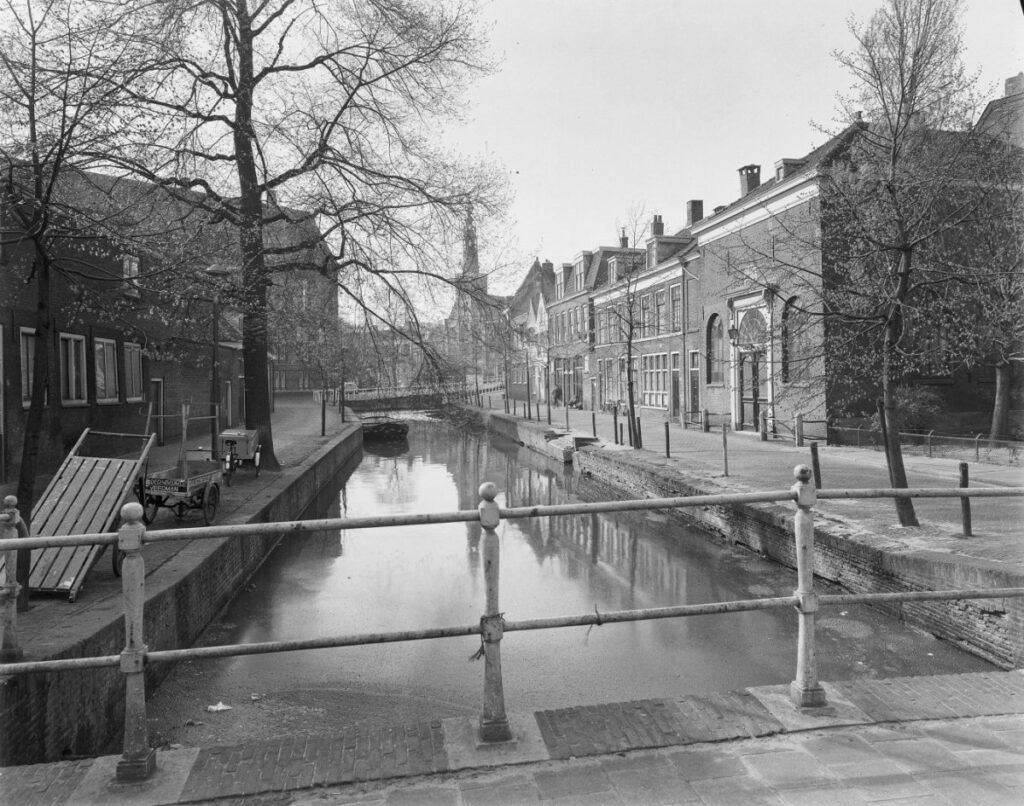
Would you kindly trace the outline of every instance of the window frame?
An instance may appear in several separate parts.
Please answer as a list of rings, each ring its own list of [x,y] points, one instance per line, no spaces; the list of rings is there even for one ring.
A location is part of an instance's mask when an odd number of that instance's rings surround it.
[[[724,317],[714,312],[708,319],[705,335],[706,372],[705,377],[707,384],[722,385],[725,381]]]
[[[117,356],[117,342],[113,339],[102,337],[93,337],[93,383],[96,403],[107,405],[120,402],[120,389]],[[111,390],[110,378],[113,382]],[[101,356],[103,365],[101,367]]]
[[[124,362],[124,373],[125,377],[124,390],[126,402],[136,402],[144,400],[144,382],[142,352],[142,346],[135,342],[125,342],[123,346]],[[137,387],[137,395],[135,392]]]
[[[84,335],[61,332],[59,336],[58,360],[59,364],[61,404],[65,407],[76,407],[88,405],[88,397],[86,339]],[[73,359],[74,368],[68,366],[69,358]]]
[[[19,327],[19,351],[21,386],[21,400],[23,409],[31,406],[32,388],[34,377],[34,366],[35,352],[38,341],[36,328]]]

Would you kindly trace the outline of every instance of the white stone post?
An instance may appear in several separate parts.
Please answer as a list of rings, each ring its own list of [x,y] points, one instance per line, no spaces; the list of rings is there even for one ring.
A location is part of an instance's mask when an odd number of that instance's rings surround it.
[[[797,508],[794,520],[795,544],[798,578],[798,589],[793,593],[798,599],[798,649],[796,679],[791,683],[790,692],[794,704],[801,708],[825,706],[826,702],[825,693],[817,678],[815,639],[815,614],[818,609],[818,600],[813,583],[814,561],[814,529],[812,507],[816,501],[816,491],[811,481],[812,469],[805,465],[797,465],[793,472],[797,480],[790,490],[795,494]]]
[[[138,502],[124,504],[121,510],[122,525],[119,530],[117,547],[112,547],[125,553],[122,568],[122,580],[126,644],[121,654],[120,667],[125,677],[125,713],[123,754],[117,765],[116,776],[118,781],[137,781],[147,779],[155,769],[155,750],[149,746],[145,696],[145,680],[144,673],[146,646],[143,641],[143,613],[145,597],[145,573],[142,552],[142,540],[145,530],[142,520],[143,508]]]
[[[9,549],[4,552],[5,565],[3,579],[0,579],[0,662],[7,663],[16,662],[22,659],[23,651],[18,642],[17,635],[17,600],[20,589],[17,579],[17,549]],[[4,507],[0,515],[0,539],[15,539],[28,533],[17,507],[17,499],[13,496],[6,496],[3,503]]]
[[[500,521],[499,508],[494,500],[497,494],[497,486],[491,482],[485,482],[479,486],[480,503],[478,509],[483,530],[482,545],[486,590],[486,610],[481,622],[485,669],[483,712],[480,722],[478,735],[481,742],[490,743],[511,741],[512,734],[505,710],[501,664],[500,643],[503,633],[503,616],[499,608],[499,574],[500,552],[499,539],[495,531]]]

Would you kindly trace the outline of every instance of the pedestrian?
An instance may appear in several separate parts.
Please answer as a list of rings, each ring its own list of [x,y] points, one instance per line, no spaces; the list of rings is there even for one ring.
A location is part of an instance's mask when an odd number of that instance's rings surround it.
[[[556,385],[553,390],[553,403],[556,407],[560,405],[562,397],[562,391],[560,386]]]

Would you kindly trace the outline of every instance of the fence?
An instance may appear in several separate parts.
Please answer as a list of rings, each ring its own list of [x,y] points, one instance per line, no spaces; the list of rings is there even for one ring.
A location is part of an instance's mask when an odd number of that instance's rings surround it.
[[[113,667],[119,667],[125,679],[124,751],[116,769],[118,781],[146,780],[155,770],[155,752],[148,744],[144,675],[145,664],[195,659],[479,635],[484,663],[483,704],[478,733],[481,742],[503,742],[511,739],[501,673],[501,642],[505,632],[569,627],[789,607],[797,609],[798,627],[795,677],[789,690],[795,707],[824,707],[827,698],[816,674],[815,616],[821,606],[867,603],[1024,597],[1024,588],[979,589],[861,594],[817,595],[813,589],[814,539],[813,506],[818,498],[853,499],[936,497],[1004,497],[1024,495],[1024,488],[956,488],[816,490],[811,482],[811,469],[801,464],[793,471],[797,481],[790,490],[575,504],[500,508],[495,501],[498,490],[490,481],[481,485],[478,510],[379,517],[347,518],[165,530],[148,533],[143,525],[141,504],[129,503],[122,508],[122,525],[116,534],[92,534],[63,537],[17,537],[26,530],[17,513],[16,500],[8,496],[0,521],[0,551],[7,553],[4,584],[0,586],[0,676]],[[142,545],[163,541],[205,539],[269,533],[289,535],[312,531],[466,522],[478,520],[484,532],[481,543],[486,589],[484,612],[478,624],[409,631],[181,649],[149,651],[144,643],[143,619],[145,575]],[[790,596],[620,611],[518,621],[506,620],[499,604],[499,539],[496,530],[502,519],[775,502],[792,500],[796,506],[794,525],[798,587]],[[18,586],[13,577],[18,550],[98,544],[115,546],[124,553],[122,573],[126,644],[120,655],[23,662],[16,630],[16,601]]]
[[[900,442],[904,452],[927,456],[968,460],[1003,465],[1020,465],[1024,451],[1024,443],[1011,440],[990,440],[986,435],[978,434],[974,437],[963,437],[939,434],[934,431],[919,433],[899,432]],[[869,448],[884,450],[881,431],[860,426],[856,428],[831,426],[828,429],[828,444],[833,445]]]

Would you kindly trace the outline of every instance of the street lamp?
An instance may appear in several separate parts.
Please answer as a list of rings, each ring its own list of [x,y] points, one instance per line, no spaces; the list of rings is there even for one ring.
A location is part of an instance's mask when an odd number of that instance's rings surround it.
[[[217,279],[230,276],[230,271],[221,264],[213,264],[205,269],[205,274],[213,280],[214,286],[212,301],[212,358],[211,381],[211,406],[213,410],[211,421],[211,457],[213,461],[219,461],[219,432],[220,428],[219,403],[220,382],[219,371],[219,328],[220,306],[220,287]]]

